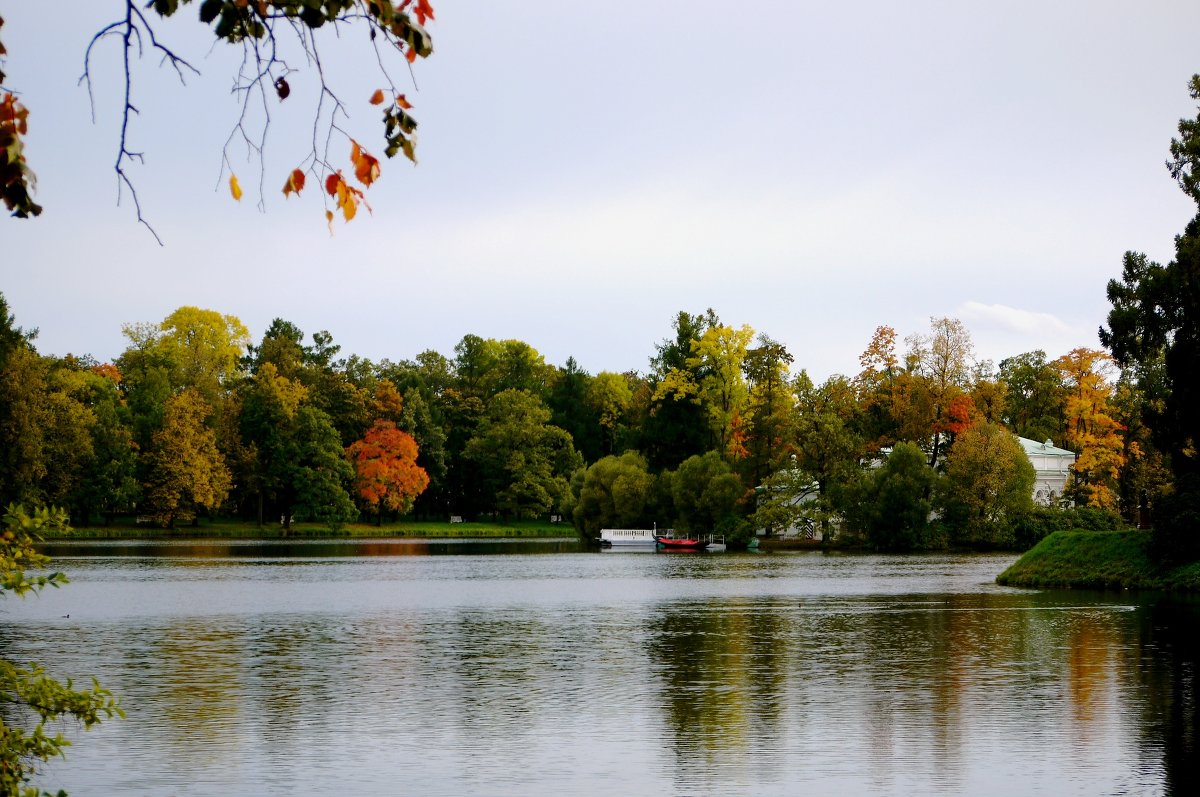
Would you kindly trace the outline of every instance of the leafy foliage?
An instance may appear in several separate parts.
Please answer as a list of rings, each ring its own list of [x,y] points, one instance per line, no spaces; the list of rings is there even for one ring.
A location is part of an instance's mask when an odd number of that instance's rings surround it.
[[[1003,427],[984,422],[972,426],[959,436],[946,459],[944,477],[939,481],[938,502],[952,530],[951,542],[977,547],[1011,547],[1011,524],[1015,518],[1033,509],[1032,490],[1036,477],[1035,470],[1017,439]]]
[[[43,792],[30,784],[41,763],[63,756],[70,743],[61,732],[51,732],[52,728],[64,720],[73,720],[87,728],[114,716],[125,716],[117,699],[93,679],[91,689],[76,690],[70,679],[64,683],[51,679],[39,665],[18,666],[0,659],[0,703],[6,708],[0,717],[0,794],[35,797]],[[57,587],[68,581],[63,574],[31,575],[27,571],[44,570],[50,561],[33,547],[44,529],[65,529],[66,517],[64,511],[42,508],[29,513],[20,505],[8,505],[3,520],[3,530],[0,534],[0,595],[7,593],[22,596],[49,586]]]
[[[384,507],[404,514],[410,510],[414,501],[429,485],[429,477],[425,470],[417,465],[418,447],[412,436],[398,429],[392,421],[378,420],[362,439],[352,444],[346,451],[354,467],[354,485],[358,496],[368,504],[378,510],[381,520]]]

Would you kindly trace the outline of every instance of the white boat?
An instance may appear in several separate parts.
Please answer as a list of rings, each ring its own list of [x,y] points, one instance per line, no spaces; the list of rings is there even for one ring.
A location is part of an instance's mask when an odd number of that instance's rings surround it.
[[[600,543],[602,547],[625,548],[656,548],[656,537],[664,534],[656,529],[602,529],[600,535]]]

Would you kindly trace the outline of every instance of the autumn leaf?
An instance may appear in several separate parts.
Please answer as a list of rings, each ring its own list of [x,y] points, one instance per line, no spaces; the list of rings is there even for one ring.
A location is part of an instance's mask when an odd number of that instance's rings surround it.
[[[416,6],[414,10],[415,15],[422,26],[426,25],[427,19],[435,19],[434,11],[428,0],[417,0]]]
[[[396,96],[396,105],[403,109],[410,109],[414,106],[407,100],[405,94],[400,94]]]
[[[331,237],[334,233],[333,226],[333,221],[334,215],[332,211],[326,209],[325,216]]]
[[[303,171],[298,168],[291,172],[283,189],[284,196],[287,197],[294,191],[297,195],[304,189],[306,177]]]
[[[230,191],[233,198],[238,202],[242,197],[243,193],[236,176],[231,174],[229,182]]]
[[[380,172],[378,159],[363,150],[357,142],[352,140],[351,160],[355,167],[355,177],[368,188],[378,177]]]
[[[378,105],[382,103],[385,98],[382,89],[376,89],[374,93],[371,96],[369,102],[373,105]]]

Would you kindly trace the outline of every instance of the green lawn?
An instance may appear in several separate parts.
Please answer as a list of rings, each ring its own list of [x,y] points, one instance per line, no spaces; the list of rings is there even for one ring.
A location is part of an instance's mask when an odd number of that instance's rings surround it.
[[[295,522],[288,536],[297,538],[316,537],[361,538],[533,538],[576,537],[576,531],[570,523],[552,524],[546,521],[478,522],[455,523],[431,521],[404,521],[377,526],[373,523],[349,523],[333,529],[326,523]],[[138,525],[127,519],[109,526],[76,527],[68,532],[47,534],[46,538],[95,539],[146,539],[179,538],[264,539],[284,537],[280,524],[266,524],[260,527],[251,522],[224,520],[201,520],[198,526],[183,524],[172,530],[150,525]]]
[[[1200,591],[1200,562],[1176,568],[1161,568],[1149,555],[1151,533],[1144,531],[1058,531],[1045,538],[997,578],[999,584],[1011,586],[1045,588],[1167,590],[1190,592]]]

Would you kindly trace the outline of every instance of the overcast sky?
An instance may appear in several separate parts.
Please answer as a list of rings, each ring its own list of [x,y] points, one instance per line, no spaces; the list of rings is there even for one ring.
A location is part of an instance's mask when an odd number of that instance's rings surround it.
[[[258,339],[275,316],[290,320],[308,333],[327,328],[346,353],[398,360],[431,348],[449,356],[463,334],[526,340],[555,365],[572,355],[587,371],[646,369],[655,343],[671,335],[674,315],[714,308],[725,323],[750,326],[782,342],[814,377],[858,372],[858,356],[881,323],[906,334],[928,330],[930,316],[957,316],[971,329],[979,356],[996,359],[1042,347],[1052,358],[1076,346],[1093,346],[1106,314],[1105,286],[1130,248],[1164,262],[1194,209],[1162,165],[1179,118],[1197,114],[1185,83],[1200,67],[1200,5],[1193,2],[858,2],[655,0],[637,5],[528,0],[519,3],[435,1],[434,56],[397,75],[420,123],[419,166],[384,160],[381,180],[367,193],[375,212],[328,232],[316,190],[286,201],[278,189],[310,147],[314,94],[304,69],[292,77],[293,96],[274,108],[266,162],[265,212],[258,211],[258,168],[239,153],[233,164],[248,195],[236,204],[221,179],[221,150],[239,111],[229,91],[238,54],[212,41],[189,7],[157,33],[204,73],[183,87],[151,55],[136,63],[131,148],[145,152],[145,166],[132,169],[145,214],[166,244],[162,247],[137,223],[128,197],[117,207],[116,160],[121,81],[119,41],[101,42],[94,63],[95,123],[87,92],[77,85],[89,37],[122,10],[115,0],[3,3],[8,82],[30,109],[27,159],[39,178],[40,219],[0,221],[0,287],[22,327],[39,327],[38,351],[113,359],[123,350],[122,323],[160,320],[183,304],[237,315]],[[324,43],[336,88],[353,113],[343,126],[381,156],[379,113],[364,101],[381,83],[358,30],[347,41]]]

